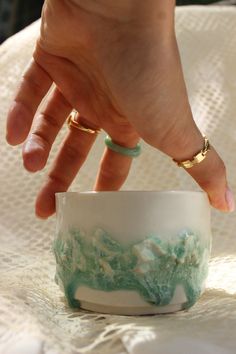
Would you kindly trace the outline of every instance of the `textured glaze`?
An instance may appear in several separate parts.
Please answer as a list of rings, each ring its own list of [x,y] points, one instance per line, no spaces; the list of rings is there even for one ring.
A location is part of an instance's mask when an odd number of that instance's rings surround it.
[[[93,235],[88,235],[78,230],[74,230],[66,235],[59,234],[54,243],[54,250],[57,264],[56,281],[62,285],[69,303],[73,307],[80,306],[79,301],[74,299],[75,293],[79,286],[87,286],[93,289],[106,291],[123,290],[135,290],[150,304],[161,306],[168,305],[171,301],[177,285],[183,285],[188,302],[183,306],[186,308],[192,306],[200,296],[207,274],[209,255],[209,245],[202,246],[197,235],[191,232],[184,231],[172,240],[166,241],[156,236],[150,236],[140,242],[125,247],[117,242],[103,230],[97,229]]]

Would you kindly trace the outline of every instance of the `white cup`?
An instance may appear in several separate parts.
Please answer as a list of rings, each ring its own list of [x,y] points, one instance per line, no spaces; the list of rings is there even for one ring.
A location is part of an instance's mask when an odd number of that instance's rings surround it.
[[[203,291],[207,275],[211,244],[210,208],[207,196],[204,192],[182,191],[120,191],[118,192],[88,192],[78,193],[74,192],[60,193],[56,195],[57,224],[54,251],[57,263],[56,280],[64,291],[68,301],[71,306],[104,313],[131,315],[174,312],[192,306],[197,300]]]

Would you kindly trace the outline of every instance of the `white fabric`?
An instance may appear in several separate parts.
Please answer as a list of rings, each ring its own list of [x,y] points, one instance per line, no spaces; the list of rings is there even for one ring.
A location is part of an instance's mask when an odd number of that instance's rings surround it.
[[[206,292],[198,303],[189,311],[172,315],[144,317],[126,317],[95,314],[69,309],[64,300],[63,295],[54,283],[55,262],[51,250],[51,242],[54,235],[55,218],[45,221],[37,220],[34,215],[34,197],[44,177],[45,172],[34,175],[25,172],[22,167],[20,147],[10,147],[5,142],[5,122],[7,110],[17,82],[23,69],[30,58],[39,27],[38,22],[7,41],[0,48],[0,154],[1,158],[0,167],[0,283],[0,353],[44,353],[48,354],[71,353],[149,353],[176,354],[215,353],[226,354],[235,353],[236,341],[235,331],[236,325],[236,222],[235,215],[224,214],[214,211],[212,224],[214,237],[212,258],[207,288]],[[222,155],[227,166],[232,189],[236,192],[235,168],[236,124],[236,12],[235,8],[209,7],[189,7],[177,10],[177,33],[191,104],[196,121]],[[176,168],[170,159],[144,144],[144,154],[134,161],[132,170],[124,189],[182,189],[197,188],[194,182],[180,169]],[[74,183],[71,190],[82,190],[91,189],[104,144],[100,136],[86,164]],[[58,145],[65,133],[65,129],[58,138],[50,160],[54,157]]]

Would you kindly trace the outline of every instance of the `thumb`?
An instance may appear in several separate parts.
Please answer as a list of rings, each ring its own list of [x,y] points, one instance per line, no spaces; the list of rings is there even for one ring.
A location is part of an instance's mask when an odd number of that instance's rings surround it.
[[[225,164],[211,144],[210,145],[210,150],[206,152],[205,159],[189,168],[185,168],[186,172],[190,174],[204,191],[208,194],[209,199],[212,206],[222,211],[234,211],[235,205],[233,194],[228,185],[227,181]],[[190,130],[192,132],[187,134],[182,134],[178,140],[178,144],[167,147],[162,150],[169,155],[176,161],[179,162],[189,160],[193,160],[193,157],[200,153],[204,147],[205,143],[205,139],[204,138],[196,126],[192,126]]]
[[[212,145],[204,160],[198,164],[186,170],[196,181],[200,185],[203,190],[207,192],[210,201],[213,207],[222,211],[227,211],[232,212],[235,208],[235,204],[233,194],[228,185],[227,181],[225,164],[224,163],[216,151]]]

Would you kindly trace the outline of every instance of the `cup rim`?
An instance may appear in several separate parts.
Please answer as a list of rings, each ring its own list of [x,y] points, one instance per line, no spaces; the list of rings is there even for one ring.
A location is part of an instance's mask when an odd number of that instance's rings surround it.
[[[154,190],[129,190],[109,191],[95,191],[90,190],[86,191],[79,191],[59,192],[55,193],[55,196],[58,197],[68,195],[104,195],[133,194],[140,194],[138,195],[145,194],[168,195],[192,195],[190,194],[199,195],[203,195],[207,196],[206,192],[201,190],[197,191],[191,190],[160,190],[162,191]]]

